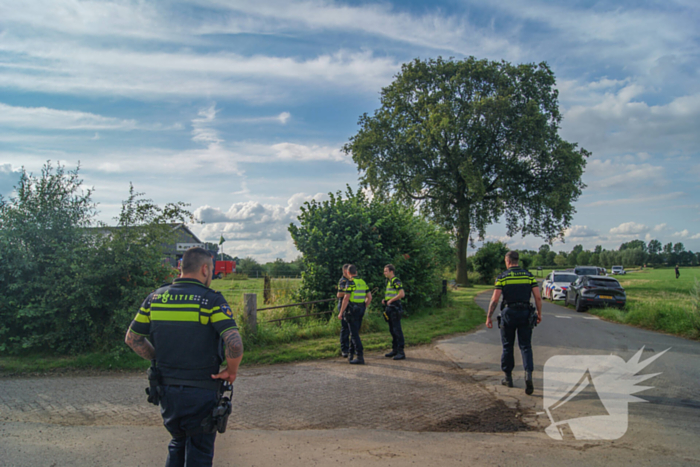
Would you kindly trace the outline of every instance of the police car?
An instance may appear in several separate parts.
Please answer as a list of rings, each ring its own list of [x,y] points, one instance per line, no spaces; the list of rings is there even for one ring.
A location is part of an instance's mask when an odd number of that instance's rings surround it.
[[[554,271],[545,278],[542,287],[542,294],[544,298],[552,300],[565,300],[566,298],[567,291],[571,283],[575,281],[578,277],[574,272],[568,271]]]

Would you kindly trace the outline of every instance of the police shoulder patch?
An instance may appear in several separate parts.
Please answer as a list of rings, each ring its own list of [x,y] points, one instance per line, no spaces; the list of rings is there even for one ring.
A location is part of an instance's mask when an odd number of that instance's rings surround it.
[[[227,316],[231,318],[233,317],[233,313],[232,310],[228,304],[224,304],[220,306],[221,311]]]

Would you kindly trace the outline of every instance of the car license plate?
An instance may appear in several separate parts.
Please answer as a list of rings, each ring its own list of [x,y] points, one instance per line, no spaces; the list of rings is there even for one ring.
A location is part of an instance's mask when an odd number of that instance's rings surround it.
[[[604,295],[600,295],[599,298],[602,299],[610,299],[614,298],[612,296]]]

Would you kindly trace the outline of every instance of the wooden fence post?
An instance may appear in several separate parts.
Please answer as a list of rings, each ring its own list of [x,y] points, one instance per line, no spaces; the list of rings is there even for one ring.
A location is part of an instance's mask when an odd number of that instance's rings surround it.
[[[253,293],[245,293],[244,296],[244,302],[245,318],[247,322],[249,328],[254,334],[257,330],[257,294]]]
[[[271,302],[271,280],[269,276],[265,274],[264,279],[264,291],[263,289],[264,304],[270,304]]]

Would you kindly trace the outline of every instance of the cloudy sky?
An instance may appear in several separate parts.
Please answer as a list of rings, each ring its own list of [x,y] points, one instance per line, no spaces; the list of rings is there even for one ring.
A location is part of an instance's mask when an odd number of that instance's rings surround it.
[[[402,64],[415,58],[471,56],[515,62],[548,62],[556,74],[563,120],[561,134],[592,152],[584,178],[588,187],[576,205],[577,212],[562,249],[570,250],[574,244],[612,248],[634,238],[680,241],[696,252],[700,245],[700,3],[691,0],[590,2],[499,1],[485,7],[483,2],[457,1],[345,2],[326,0],[198,0],[168,1],[0,0],[0,194],[11,194],[20,166],[36,173],[47,159],[75,167],[79,161],[86,186],[93,186],[103,221],[115,217],[131,183],[158,203],[185,201],[205,224],[194,228],[203,240],[216,241],[223,232],[227,252],[266,261],[279,257],[292,260],[297,254],[286,229],[303,202],[357,183],[357,168],[338,150],[357,130],[357,117],[377,108],[380,89],[390,83]],[[543,240],[519,237],[507,240],[511,247],[537,248]],[[488,239],[504,239],[505,227],[496,224],[488,229]]]

